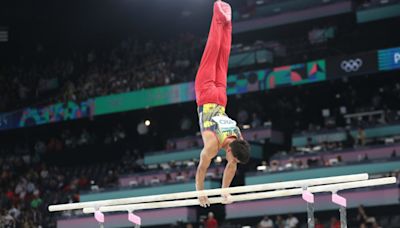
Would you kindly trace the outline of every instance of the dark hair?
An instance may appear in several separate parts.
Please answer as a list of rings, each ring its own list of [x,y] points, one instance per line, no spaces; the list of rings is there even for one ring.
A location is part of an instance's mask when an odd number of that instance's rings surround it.
[[[250,160],[250,146],[248,142],[244,140],[238,139],[230,143],[231,150],[234,157],[238,159],[240,163],[245,164]]]

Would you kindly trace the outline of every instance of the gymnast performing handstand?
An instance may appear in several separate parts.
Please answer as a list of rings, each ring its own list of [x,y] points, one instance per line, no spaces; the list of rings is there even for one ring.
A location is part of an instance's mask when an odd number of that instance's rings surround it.
[[[200,64],[196,77],[195,84],[196,100],[198,108],[199,123],[203,139],[204,147],[200,155],[200,162],[197,169],[196,178],[196,190],[200,191],[204,189],[204,181],[207,170],[212,160],[218,153],[219,149],[224,149],[226,153],[227,164],[223,175],[222,188],[228,188],[230,185],[235,175],[238,163],[244,164],[249,161],[250,153],[250,146],[242,137],[241,133],[234,120],[230,119],[225,112],[225,108],[227,103],[227,78],[228,64],[231,46],[232,22],[231,24],[232,14],[230,5],[220,0],[214,2],[213,16],[207,43]],[[210,205],[207,196],[199,196],[200,206],[205,207]],[[225,203],[229,203],[229,194],[224,194]]]

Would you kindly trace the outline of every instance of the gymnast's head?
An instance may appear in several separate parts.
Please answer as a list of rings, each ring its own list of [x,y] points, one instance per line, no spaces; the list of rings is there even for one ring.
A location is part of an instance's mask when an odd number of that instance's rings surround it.
[[[228,151],[226,152],[231,152],[233,156],[237,159],[239,163],[244,164],[248,163],[248,162],[250,159],[250,145],[247,141],[240,139],[236,139],[229,144]]]

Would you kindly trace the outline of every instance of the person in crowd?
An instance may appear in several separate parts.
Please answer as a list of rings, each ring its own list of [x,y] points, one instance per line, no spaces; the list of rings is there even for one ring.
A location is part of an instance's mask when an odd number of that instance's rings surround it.
[[[364,146],[366,143],[366,136],[364,128],[360,127],[358,130],[357,139],[357,145],[360,146]]]
[[[341,226],[340,221],[335,217],[331,217],[330,224],[330,228],[340,228]]]
[[[397,157],[397,153],[395,149],[394,149],[391,154],[391,158],[396,158]]]
[[[299,225],[299,220],[294,216],[292,215],[294,214],[289,214],[288,217],[285,222],[285,228],[297,228]]]
[[[351,133],[350,130],[346,130],[346,140],[344,144],[346,145],[344,146],[350,148],[354,147],[355,142],[354,138]]]
[[[374,223],[376,221],[374,217],[372,217],[368,216],[363,205],[359,205],[358,210],[357,216],[356,218],[359,223],[363,223],[370,224]]]
[[[315,218],[315,228],[324,228],[324,225],[322,224],[318,218]]]
[[[257,228],[272,228],[274,227],[274,223],[268,216],[264,216],[264,218],[258,223]]]
[[[262,121],[261,120],[256,112],[252,113],[252,116],[251,127],[254,128],[260,127],[262,125]]]
[[[218,221],[215,219],[214,214],[213,212],[209,212],[208,215],[207,219],[205,221],[205,228],[218,228]]]

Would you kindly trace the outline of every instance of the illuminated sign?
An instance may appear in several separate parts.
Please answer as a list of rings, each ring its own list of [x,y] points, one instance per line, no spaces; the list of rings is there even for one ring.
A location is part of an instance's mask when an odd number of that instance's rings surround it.
[[[63,121],[72,120],[93,116],[94,106],[94,100],[92,99],[78,103],[70,101],[64,103],[59,103],[40,108],[27,108],[22,111],[19,121],[19,127],[34,126],[50,123],[54,123]]]
[[[400,69],[400,48],[390,48],[392,49],[379,50],[378,52],[379,66],[379,70],[387,70]]]
[[[356,55],[344,56],[334,57],[327,59],[327,70],[328,78],[336,78],[344,76],[351,76],[363,74],[376,72],[378,71],[376,51],[371,52],[361,53]]]

